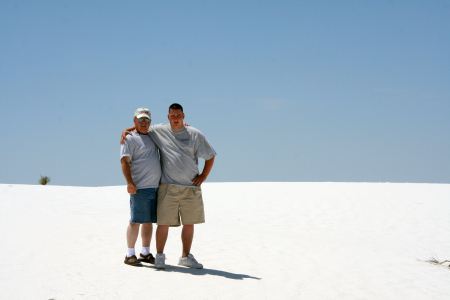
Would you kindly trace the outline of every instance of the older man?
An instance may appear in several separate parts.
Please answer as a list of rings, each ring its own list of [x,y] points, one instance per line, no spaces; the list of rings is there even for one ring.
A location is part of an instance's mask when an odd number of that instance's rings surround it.
[[[156,234],[156,246],[157,250],[155,268],[165,268],[165,257],[164,250],[170,226],[180,226],[180,218],[183,225],[181,237],[183,246],[181,256],[177,264],[193,268],[203,268],[203,265],[199,263],[190,252],[194,234],[194,224],[199,224],[205,222],[201,185],[207,178],[213,166],[216,153],[204,135],[198,130],[192,127],[185,127],[183,121],[185,116],[181,105],[174,103],[169,108],[168,117],[170,124],[163,124],[150,127],[149,134],[160,150],[163,172],[158,192],[158,205],[157,210],[158,218]],[[205,164],[202,173],[198,172],[198,158],[204,158]],[[125,130],[122,137],[130,133]]]
[[[142,266],[141,262],[145,262],[154,264],[155,260],[153,256],[150,252],[150,243],[153,229],[152,224],[157,222],[157,193],[161,175],[161,169],[157,147],[147,133],[151,122],[151,115],[149,110],[145,108],[140,108],[135,111],[134,122],[136,130],[121,147],[121,158],[122,170],[127,183],[127,190],[130,195],[130,203],[131,217],[126,233],[128,249],[124,263],[133,266]],[[135,254],[135,245],[141,224],[142,249],[139,260]]]

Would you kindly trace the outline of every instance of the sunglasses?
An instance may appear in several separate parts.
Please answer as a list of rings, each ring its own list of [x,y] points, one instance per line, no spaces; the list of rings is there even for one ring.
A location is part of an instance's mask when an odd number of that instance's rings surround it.
[[[149,122],[152,120],[148,118],[139,118],[137,120],[140,122],[146,121],[144,122]]]

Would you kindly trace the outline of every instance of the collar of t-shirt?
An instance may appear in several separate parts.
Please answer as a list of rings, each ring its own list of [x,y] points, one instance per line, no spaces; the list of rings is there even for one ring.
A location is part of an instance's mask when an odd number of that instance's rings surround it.
[[[137,131],[135,132],[137,133],[141,136],[148,136],[148,132],[145,133],[141,133]]]
[[[171,124],[167,124],[169,125],[169,131],[170,131],[174,134],[181,134],[185,132],[186,130],[186,128],[183,124],[183,128],[179,130],[173,130],[170,125]]]

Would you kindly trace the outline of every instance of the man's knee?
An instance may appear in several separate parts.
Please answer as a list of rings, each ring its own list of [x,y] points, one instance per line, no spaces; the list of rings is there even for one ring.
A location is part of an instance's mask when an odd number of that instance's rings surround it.
[[[162,234],[169,231],[169,227],[171,226],[168,225],[158,225],[157,228],[157,233],[161,233]]]

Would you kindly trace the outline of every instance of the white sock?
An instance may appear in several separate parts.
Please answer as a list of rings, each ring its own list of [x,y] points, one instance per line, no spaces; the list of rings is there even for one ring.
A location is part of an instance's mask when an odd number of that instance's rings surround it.
[[[135,255],[135,248],[128,248],[127,253],[127,257],[131,257],[131,256]]]
[[[142,255],[146,255],[150,254],[150,247],[142,247],[141,255],[142,253]]]

